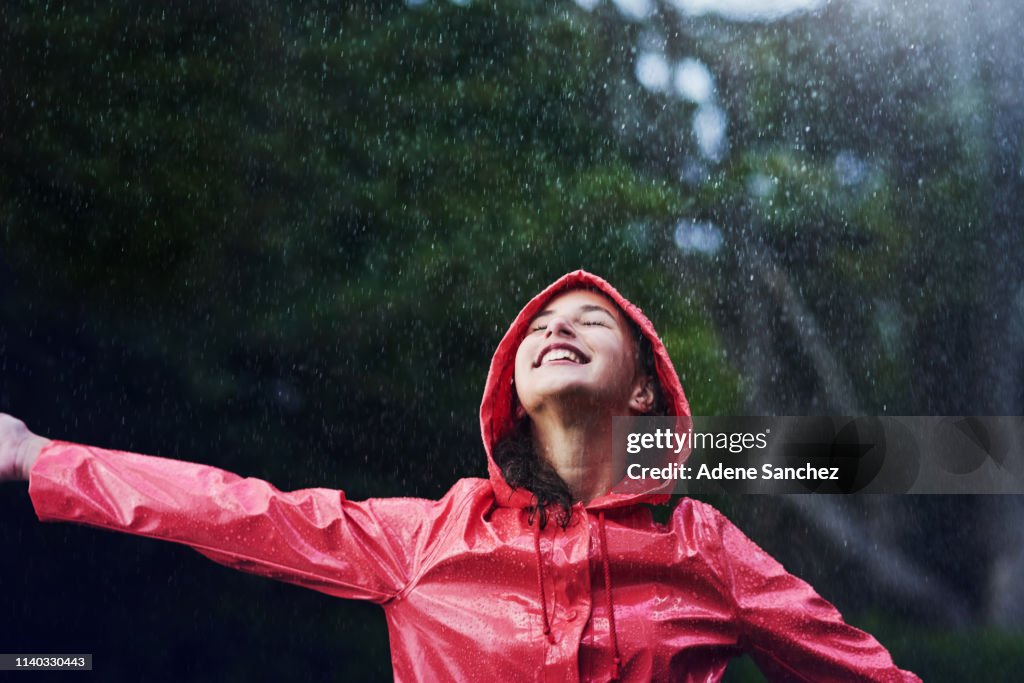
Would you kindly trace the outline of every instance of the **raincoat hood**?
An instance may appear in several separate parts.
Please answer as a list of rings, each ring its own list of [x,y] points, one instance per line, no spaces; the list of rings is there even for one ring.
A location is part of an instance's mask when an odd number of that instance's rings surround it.
[[[486,383],[480,412],[481,432],[488,460],[488,472],[498,505],[522,508],[532,505],[532,493],[522,489],[513,489],[506,481],[494,458],[494,446],[512,431],[516,423],[513,379],[515,370],[515,357],[520,344],[527,335],[530,323],[552,298],[569,291],[583,289],[601,292],[616,304],[622,313],[633,322],[650,343],[653,352],[657,377],[666,406],[666,415],[677,416],[676,431],[685,431],[689,424],[690,408],[677,374],[667,352],[652,323],[640,309],[625,298],[609,283],[600,277],[578,269],[561,277],[530,300],[516,317],[500,342],[492,359]],[[660,503],[668,500],[672,482],[639,480],[634,487],[638,492],[627,492],[626,487],[617,486],[615,491],[594,499],[585,507],[595,510],[639,503]],[[689,452],[683,451],[675,458],[683,460]]]

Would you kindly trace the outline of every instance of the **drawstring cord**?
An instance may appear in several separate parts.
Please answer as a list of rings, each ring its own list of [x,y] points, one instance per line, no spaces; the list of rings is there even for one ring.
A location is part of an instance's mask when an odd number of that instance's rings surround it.
[[[621,673],[621,660],[614,614],[610,573],[610,567],[605,525],[605,515],[603,509],[598,514],[601,550],[606,598],[606,608],[608,615],[611,647],[615,669],[613,680],[619,680]]]
[[[610,646],[614,668],[613,681],[619,681],[621,676],[621,660],[613,606],[610,567],[604,510],[598,512],[600,550],[605,590],[605,604],[608,615]],[[544,589],[543,560],[541,552],[540,535],[540,526],[539,521],[534,528],[534,543],[537,562],[537,584],[542,615],[543,632],[549,643],[554,644],[555,640],[551,628],[548,612],[546,594]]]
[[[554,644],[555,640],[551,630],[546,601],[543,579],[543,559],[541,554],[540,537],[540,524],[538,520],[534,530],[534,538],[537,563],[537,581],[543,619],[543,633],[547,638],[549,643]]]

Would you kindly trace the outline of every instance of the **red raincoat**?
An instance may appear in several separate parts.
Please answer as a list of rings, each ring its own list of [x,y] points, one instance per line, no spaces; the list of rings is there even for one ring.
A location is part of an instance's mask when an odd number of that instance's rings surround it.
[[[269,484],[207,466],[59,442],[47,445],[31,472],[30,493],[39,519],[72,521],[182,543],[225,565],[309,587],[334,596],[375,601],[385,609],[395,677],[399,681],[540,680],[719,681],[730,657],[749,651],[774,681],[919,681],[895,666],[886,650],[871,636],[844,623],[836,609],[770,557],[711,506],[683,499],[667,526],[654,522],[645,503],[665,500],[665,495],[608,494],[576,509],[568,529],[549,523],[543,531],[528,522],[529,492],[511,490],[490,456],[493,444],[511,428],[513,358],[530,320],[554,294],[575,287],[597,288],[615,301],[653,343],[658,374],[668,403],[680,417],[689,415],[689,407],[668,355],[647,318],[602,279],[579,270],[564,277],[533,299],[513,322],[494,355],[481,408],[481,425],[489,463],[489,479],[462,479],[439,501],[404,498],[349,501],[341,491],[316,488],[282,493]]]

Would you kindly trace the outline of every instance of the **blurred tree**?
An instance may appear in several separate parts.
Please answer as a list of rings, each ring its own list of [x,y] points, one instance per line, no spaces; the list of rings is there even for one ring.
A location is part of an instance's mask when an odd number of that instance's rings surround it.
[[[634,164],[612,131],[614,103],[637,86],[620,75],[629,65],[628,50],[572,5],[470,4],[349,3],[344,9],[318,2],[249,8],[199,2],[144,9],[129,3],[65,6],[26,2],[5,6],[3,59],[10,97],[2,116],[4,179],[0,195],[10,265],[22,283],[93,327],[95,337],[115,336],[142,355],[164,360],[208,409],[241,421],[247,405],[269,403],[292,417],[296,431],[324,436],[323,421],[350,432],[365,419],[445,430],[464,446],[476,441],[464,410],[477,402],[487,359],[505,322],[528,295],[563,271],[584,265],[622,283],[641,301],[647,291],[681,338],[700,341],[691,372],[727,380],[706,404],[723,406],[735,399],[706,323],[689,311],[685,301],[664,297],[649,266],[662,244],[647,232],[666,227],[686,204],[681,190]]]
[[[727,112],[728,149],[721,159],[703,158],[694,150],[678,172],[695,194],[691,218],[721,230],[724,245],[713,255],[666,256],[666,263],[703,294],[703,306],[743,375],[745,411],[778,414],[1016,414],[1024,403],[1021,249],[1022,130],[1020,74],[1024,52],[1011,34],[1022,18],[1020,4],[998,0],[977,5],[957,0],[927,8],[909,4],[831,2],[817,12],[768,23],[689,17],[665,1],[640,30],[631,22],[622,33],[639,34],[638,50],[654,42],[673,66],[692,56],[707,64],[715,80],[715,102]],[[875,585],[886,585],[906,605],[941,605],[944,620],[993,619],[1005,624],[1021,622],[1020,598],[1005,588],[1024,575],[1020,554],[995,530],[1021,527],[1020,506],[972,500],[938,506],[858,501],[849,504],[818,499],[790,501],[801,519],[869,571]],[[946,510],[964,506],[956,519],[977,518],[979,526],[957,538],[954,552],[934,553]],[[676,89],[651,94],[667,109],[689,113],[695,107]],[[749,523],[771,527],[761,506],[754,506]],[[799,564],[799,550],[780,550]],[[870,538],[872,555],[859,545]],[[999,520],[981,523],[987,511]]]

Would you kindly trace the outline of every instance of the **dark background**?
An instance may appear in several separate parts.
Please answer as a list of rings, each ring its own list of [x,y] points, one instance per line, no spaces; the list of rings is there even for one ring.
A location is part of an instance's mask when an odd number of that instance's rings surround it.
[[[485,474],[476,413],[490,355],[520,305],[558,275],[583,266],[611,280],[648,314],[662,333],[697,414],[1020,414],[1024,399],[1024,291],[1021,272],[1022,92],[1021,8],[1010,0],[883,6],[865,2],[830,2],[814,12],[752,23],[686,15],[666,1],[640,19],[604,1],[589,12],[572,3],[208,2],[4,3],[0,16],[0,406],[46,436],[203,462],[272,481],[282,489],[332,485],[352,496],[439,496],[459,477]],[[1,652],[91,652],[101,680],[275,680],[298,674],[318,681],[390,678],[386,627],[378,609],[231,572],[181,548],[77,527],[36,524],[23,484],[0,487]],[[928,681],[1007,680],[1024,665],[1024,507],[1018,497],[751,497],[712,498],[743,529]],[[637,65],[650,55],[705,64],[716,86],[709,100],[695,103],[670,86],[644,85]],[[703,111],[728,123],[717,151],[702,147],[693,119]],[[739,662],[729,680],[760,680],[747,662]]]

